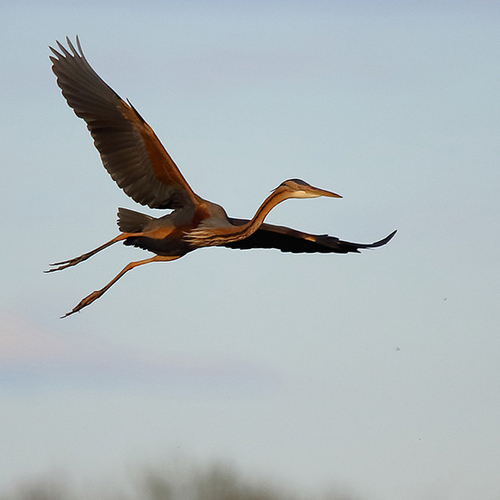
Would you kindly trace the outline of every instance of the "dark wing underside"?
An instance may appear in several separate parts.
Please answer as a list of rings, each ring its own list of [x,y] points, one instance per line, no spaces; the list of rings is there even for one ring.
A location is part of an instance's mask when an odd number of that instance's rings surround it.
[[[375,248],[384,245],[390,241],[397,231],[395,231],[383,239],[371,244],[354,243],[340,240],[336,237],[325,235],[313,235],[282,226],[277,226],[264,223],[256,232],[246,239],[235,242],[229,243],[223,246],[235,249],[271,248],[278,249],[283,252],[302,253],[342,253],[359,252],[359,249]],[[235,225],[239,225],[246,224],[247,220],[230,218],[230,222]]]
[[[187,183],[171,158],[150,127],[133,107],[125,102],[100,78],[87,61],[77,38],[77,50],[67,38],[69,50],[57,41],[60,52],[50,48],[56,57],[50,57],[53,64],[52,68],[63,95],[78,117],[84,119],[100,154],[104,166],[113,179],[124,192],[138,203],[155,208],[177,208],[190,204],[196,204],[197,197]]]

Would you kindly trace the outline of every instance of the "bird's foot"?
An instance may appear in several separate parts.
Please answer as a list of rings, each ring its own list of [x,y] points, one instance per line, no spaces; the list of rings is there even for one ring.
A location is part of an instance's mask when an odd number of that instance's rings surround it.
[[[50,266],[59,266],[47,270],[43,272],[48,273],[65,269],[74,266],[90,257],[92,255],[90,254],[83,254],[81,256],[67,260],[50,264]]]
[[[65,318],[77,312],[78,312],[85,307],[91,304],[101,296],[105,291],[106,290],[99,290],[93,292],[80,301],[72,310],[61,317],[61,319]]]

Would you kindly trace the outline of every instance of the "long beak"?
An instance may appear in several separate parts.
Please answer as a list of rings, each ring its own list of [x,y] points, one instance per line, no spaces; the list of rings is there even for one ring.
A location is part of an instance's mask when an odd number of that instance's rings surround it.
[[[313,187],[313,189],[316,195],[318,196],[322,196],[336,198],[342,198],[342,196],[333,192],[319,188]]]

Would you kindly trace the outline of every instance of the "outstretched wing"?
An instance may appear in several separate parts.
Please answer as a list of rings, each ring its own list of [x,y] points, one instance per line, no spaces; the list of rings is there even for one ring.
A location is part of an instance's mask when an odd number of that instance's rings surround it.
[[[69,105],[78,117],[84,119],[100,154],[104,166],[113,179],[124,192],[138,203],[155,208],[176,208],[197,203],[197,196],[191,189],[173,161],[151,128],[133,107],[122,100],[98,75],[92,68],[84,56],[78,37],[76,37],[77,49],[67,37],[69,50],[57,41],[60,52],[50,47],[55,57],[50,57],[53,64],[52,69],[57,77],[57,83]]]
[[[395,231],[383,239],[371,244],[354,243],[341,240],[339,238],[327,235],[313,235],[282,226],[277,226],[264,223],[257,231],[247,238],[239,241],[229,243],[223,246],[235,249],[270,248],[278,249],[283,252],[302,253],[342,253],[359,252],[359,249],[373,248],[382,246],[389,242],[397,232]],[[247,220],[230,218],[230,222],[235,225],[239,225],[246,224]]]

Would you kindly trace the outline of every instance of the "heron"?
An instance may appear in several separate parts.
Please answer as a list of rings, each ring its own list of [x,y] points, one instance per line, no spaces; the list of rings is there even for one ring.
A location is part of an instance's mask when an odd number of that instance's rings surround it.
[[[81,300],[64,318],[82,310],[100,297],[128,271],[148,263],[173,261],[198,248],[220,246],[235,249],[274,248],[283,252],[302,253],[337,253],[344,254],[387,244],[397,231],[374,243],[364,244],[343,241],[334,236],[310,234],[286,227],[264,223],[265,218],[276,205],[290,198],[312,198],[321,197],[342,198],[339,194],[313,186],[300,179],[288,179],[272,191],[249,220],[229,217],[221,206],[201,198],[191,188],[153,130],[129,101],[124,101],[94,70],[86,59],[77,35],[75,46],[67,36],[67,47],[56,40],[58,51],[50,46],[52,67],[63,96],[76,115],[85,121],[105,168],[117,185],[138,204],[146,205],[153,209],[170,210],[167,214],[157,218],[125,208],[118,208],[118,226],[120,234],[102,245],[77,257],[52,264],[48,272],[58,271],[77,265],[117,242],[149,251],[154,256],[128,264],[102,288],[91,293]]]

